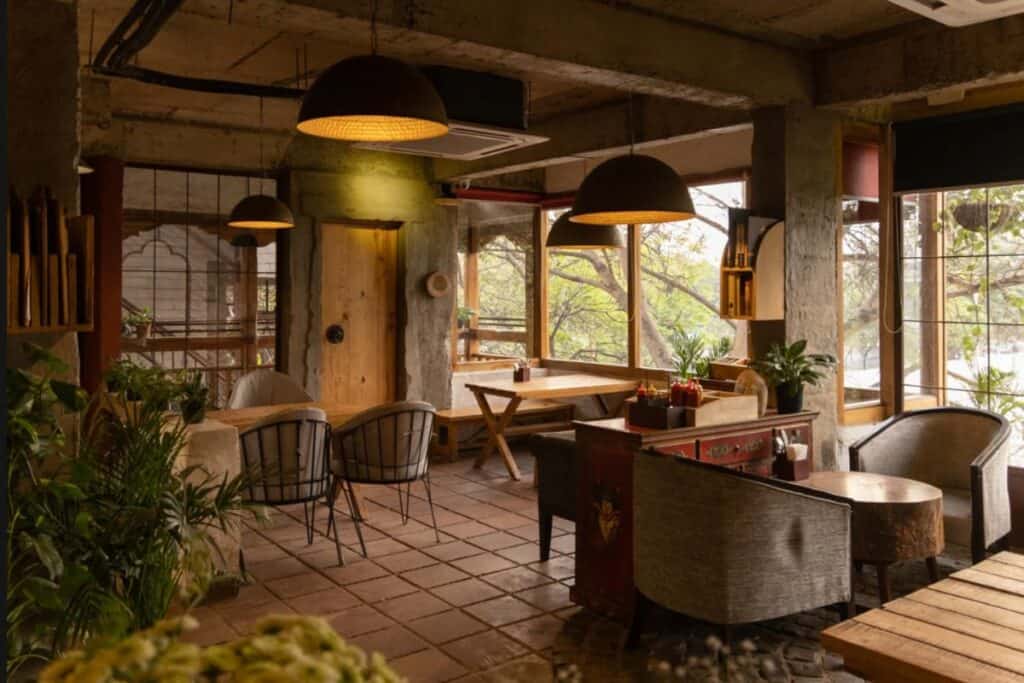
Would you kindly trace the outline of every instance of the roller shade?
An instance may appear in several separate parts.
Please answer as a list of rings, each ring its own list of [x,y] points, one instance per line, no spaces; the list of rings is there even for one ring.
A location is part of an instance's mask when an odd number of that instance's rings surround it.
[[[993,109],[898,123],[893,126],[894,154],[894,191],[899,192],[932,190],[977,185],[1024,181],[1024,105],[1017,104]]]

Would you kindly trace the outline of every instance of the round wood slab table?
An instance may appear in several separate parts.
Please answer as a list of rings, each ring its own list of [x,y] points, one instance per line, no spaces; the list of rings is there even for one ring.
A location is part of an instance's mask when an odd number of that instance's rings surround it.
[[[853,509],[851,537],[851,554],[855,563],[871,564],[877,567],[880,600],[883,604],[890,599],[889,565],[899,561],[925,559],[931,580],[938,580],[936,556],[944,550],[942,491],[931,485],[910,479],[874,473],[821,471],[813,473],[800,484],[851,500]]]

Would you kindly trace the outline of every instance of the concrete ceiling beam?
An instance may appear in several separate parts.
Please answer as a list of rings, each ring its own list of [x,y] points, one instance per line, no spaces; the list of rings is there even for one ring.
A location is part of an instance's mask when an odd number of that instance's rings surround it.
[[[910,100],[948,89],[988,86],[1024,79],[1024,17],[1018,16],[966,27],[951,28],[932,23],[915,24],[913,29],[860,41],[819,53],[816,57],[816,103],[821,106],[848,108]]]
[[[501,173],[512,173],[568,162],[589,156],[596,157],[628,151],[631,140],[630,117],[633,121],[633,139],[639,150],[652,143],[663,143],[701,135],[717,133],[750,124],[750,114],[742,110],[716,108],[690,102],[639,96],[633,98],[631,118],[629,102],[621,102],[551,118],[531,127],[531,133],[548,137],[548,142],[487,158],[468,162],[440,159],[434,160],[434,174],[437,179],[446,181],[482,178]]]
[[[541,73],[577,82],[664,97],[685,99],[710,105],[743,108],[792,102],[810,102],[813,95],[813,74],[810,61],[798,52],[702,26],[587,0],[525,0],[517,3],[504,0],[432,0],[428,3],[409,0],[380,0],[377,18],[381,51],[385,54],[405,52],[412,46],[428,59],[435,54],[440,62],[477,63],[483,68]],[[363,31],[369,36],[370,4],[362,0],[263,0],[234,14],[236,23],[273,21],[286,30],[306,30],[325,38],[337,38],[342,30],[349,40]]]

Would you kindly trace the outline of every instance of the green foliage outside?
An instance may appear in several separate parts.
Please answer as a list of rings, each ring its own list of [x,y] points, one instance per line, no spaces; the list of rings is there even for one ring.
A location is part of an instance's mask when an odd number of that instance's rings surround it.
[[[7,440],[9,501],[7,602],[8,674],[31,659],[46,659],[98,637],[115,637],[150,626],[163,617],[175,598],[190,605],[203,595],[215,573],[216,548],[209,536],[214,529],[225,531],[237,523],[243,513],[256,513],[242,501],[243,479],[214,476],[201,467],[178,468],[177,461],[186,439],[185,424],[168,409],[183,397],[183,384],[159,371],[118,363],[106,379],[112,393],[98,393],[90,402],[80,388],[53,379],[67,369],[42,349],[32,348],[34,366],[44,368],[41,376],[19,369],[7,369],[9,434]]]

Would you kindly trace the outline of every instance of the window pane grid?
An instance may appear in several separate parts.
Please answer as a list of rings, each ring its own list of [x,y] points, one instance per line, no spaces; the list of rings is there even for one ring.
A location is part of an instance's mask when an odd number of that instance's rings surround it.
[[[273,340],[276,334],[276,247],[273,233],[254,233],[259,246],[236,246],[230,243],[244,233],[226,227],[227,213],[251,188],[249,177],[131,167],[125,170],[124,205],[125,209],[122,259],[124,316],[148,309],[153,319],[149,340],[137,338],[135,330],[125,328],[124,356],[143,364],[169,369],[196,369],[203,373],[215,404],[223,405],[235,380],[251,368],[273,365]],[[265,191],[274,192],[274,181],[267,181]]]

